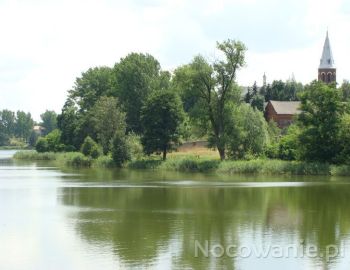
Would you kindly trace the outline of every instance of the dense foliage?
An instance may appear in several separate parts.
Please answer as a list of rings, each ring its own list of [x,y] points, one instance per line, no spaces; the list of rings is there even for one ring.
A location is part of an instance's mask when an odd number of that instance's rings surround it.
[[[185,109],[189,109],[189,104],[196,102],[193,115],[197,118],[202,128],[209,137],[209,139],[213,146],[217,148],[219,152],[221,160],[226,159],[227,131],[227,109],[234,103],[240,101],[240,95],[235,83],[237,71],[245,65],[245,54],[246,48],[244,44],[238,41],[228,40],[221,43],[217,43],[217,48],[223,56],[222,60],[218,60],[213,63],[209,63],[203,56],[196,56],[190,64],[178,70],[176,74],[184,79],[184,88],[181,96],[186,103]],[[175,81],[179,84],[180,77]],[[190,95],[188,92],[192,92]]]
[[[84,141],[81,147],[81,152],[86,156],[88,156],[95,159],[99,157],[100,155],[100,150],[98,144],[89,136],[87,136]]]
[[[42,121],[40,124],[41,127],[43,127],[43,135],[47,135],[48,134],[54,130],[57,129],[57,116],[56,112],[47,110],[42,114],[40,116]]]
[[[301,147],[300,148],[301,159],[328,162],[337,162],[338,155],[342,148],[339,135],[341,128],[341,122],[342,116],[345,112],[345,105],[341,100],[341,96],[338,90],[334,88],[319,82],[314,82],[305,88],[305,92],[301,97],[301,113],[298,118],[298,121],[301,127],[301,132],[299,138]]]
[[[174,145],[178,144],[181,136],[181,128],[184,118],[184,114],[180,98],[172,91],[160,91],[152,94],[147,100],[141,112],[141,123],[142,123],[144,132],[141,140],[146,154],[150,154],[154,152],[159,152],[163,153],[163,160],[165,160],[167,152],[172,149]]]
[[[30,113],[26,113],[22,111],[13,112],[7,109],[0,111],[0,146],[9,145],[12,138],[16,138],[20,140],[25,143],[28,143],[33,131],[34,122],[32,118]]]
[[[264,152],[267,145],[269,141],[269,137],[267,123],[260,111],[253,108],[247,105],[243,104],[231,110],[231,115],[230,117],[232,120],[229,127],[227,131],[227,142],[228,154],[229,158],[234,159],[240,159],[259,156]]]
[[[112,143],[112,157],[114,162],[116,166],[121,167],[124,163],[132,159],[131,152],[131,150],[128,144],[125,134],[118,132],[116,132],[113,138]]]

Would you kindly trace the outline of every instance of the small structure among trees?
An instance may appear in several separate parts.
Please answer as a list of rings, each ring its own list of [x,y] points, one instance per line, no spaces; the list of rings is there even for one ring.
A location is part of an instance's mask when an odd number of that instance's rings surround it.
[[[285,128],[294,122],[293,121],[294,117],[300,113],[299,106],[300,108],[300,102],[298,101],[276,101],[270,100],[267,104],[265,108],[265,117],[267,121],[272,121],[276,122],[277,126],[281,128]]]

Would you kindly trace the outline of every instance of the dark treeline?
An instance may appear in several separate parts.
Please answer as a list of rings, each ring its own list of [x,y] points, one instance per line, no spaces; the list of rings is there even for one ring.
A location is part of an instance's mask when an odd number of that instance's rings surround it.
[[[300,83],[296,82],[294,79],[284,82],[280,80],[274,80],[271,84],[263,85],[262,87],[258,87],[255,81],[252,87],[248,87],[247,92],[244,97],[245,102],[250,104],[255,108],[259,109],[260,111],[264,111],[264,103],[270,100],[283,101],[300,101],[300,96],[304,89],[304,86]]]

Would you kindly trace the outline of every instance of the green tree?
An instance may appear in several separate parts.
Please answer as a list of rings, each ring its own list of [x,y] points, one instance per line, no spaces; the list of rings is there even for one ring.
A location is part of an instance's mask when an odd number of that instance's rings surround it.
[[[341,96],[339,91],[332,87],[322,83],[314,81],[308,86],[306,88],[304,93],[301,97],[301,113],[298,118],[298,121],[301,125],[302,130],[299,138],[301,146],[301,158],[307,160],[327,162],[335,162],[337,155],[341,149],[341,144],[339,140],[339,132],[342,116],[345,111],[345,106],[341,101]]]
[[[81,148],[81,151],[85,156],[89,156],[95,159],[99,157],[100,156],[100,152],[98,144],[89,136],[87,136],[84,141]]]
[[[78,106],[81,112],[85,112],[92,108],[100,97],[115,94],[114,82],[113,69],[109,67],[99,67],[91,68],[81,74],[81,76],[76,79],[74,87],[69,92],[69,98],[73,100]]]
[[[0,111],[0,145],[6,145],[9,143],[9,139],[14,136],[15,126],[15,122],[16,120],[14,112],[7,110],[4,110]]]
[[[264,96],[265,97],[265,101],[273,100],[284,101],[295,101],[299,100],[299,95],[303,92],[304,88],[302,84],[298,83],[294,80],[289,80],[286,82],[284,82],[280,80],[274,80],[270,86],[270,84],[260,89],[260,94]]]
[[[48,146],[48,151],[53,152],[59,152],[65,150],[65,147],[63,143],[62,145],[61,138],[61,131],[57,129],[54,130],[44,137],[46,139]]]
[[[46,135],[55,129],[57,129],[57,114],[53,111],[46,110],[43,114],[40,115],[42,121],[41,126],[44,127],[44,131],[43,135]]]
[[[31,133],[31,134],[28,141],[29,146],[34,147],[36,146],[37,141],[39,137],[38,133],[33,130]]]
[[[47,139],[45,137],[41,137],[37,140],[36,144],[35,149],[36,147],[36,151],[40,153],[47,152],[49,151],[49,148]]]
[[[340,88],[342,95],[343,102],[344,101],[349,101],[350,99],[350,84],[348,80],[344,80]]]
[[[141,112],[141,121],[143,126],[144,132],[141,140],[146,154],[150,154],[154,152],[162,152],[164,161],[166,158],[167,152],[171,149],[173,145],[178,143],[181,136],[181,129],[184,118],[184,114],[180,98],[174,91],[161,91],[159,92],[154,92],[147,100]]]
[[[198,102],[198,98],[196,94],[193,90],[193,86],[192,73],[193,71],[190,65],[184,65],[179,67],[174,71],[174,75],[171,82],[172,86],[171,86],[174,91],[178,93],[182,101],[184,110],[185,112],[190,114],[193,110]]]
[[[217,61],[213,64],[209,64],[202,56],[196,56],[190,65],[192,70],[191,74],[193,85],[193,90],[201,101],[203,105],[201,110],[203,111],[202,118],[210,123],[209,128],[209,138],[213,145],[218,149],[221,160],[224,160],[226,156],[226,132],[227,115],[224,114],[230,102],[236,99],[236,101],[240,100],[240,97],[234,97],[235,93],[235,80],[237,70],[244,66],[245,62],[244,61],[246,48],[244,44],[238,41],[227,40],[221,43],[217,43],[217,48],[224,54],[224,60]]]
[[[83,140],[77,133],[78,121],[78,117],[77,108],[74,102],[71,98],[68,98],[63,107],[61,113],[57,117],[57,125],[61,132],[61,142],[66,145],[66,148],[72,150],[78,150]]]
[[[131,160],[131,152],[127,140],[125,133],[117,131],[114,136],[112,142],[112,157],[114,162],[118,167],[122,167],[124,163],[130,160]]]
[[[121,111],[120,106],[117,99],[113,97],[107,97],[103,96],[97,101],[95,105],[91,111],[91,120],[93,124],[95,131],[97,135],[98,142],[101,144],[104,154],[107,154],[111,149],[111,141],[114,135],[117,131],[121,133],[125,133],[126,128],[125,117],[125,113]]]
[[[299,158],[300,154],[300,150],[303,146],[301,144],[299,139],[301,130],[300,129],[296,124],[293,124],[288,127],[287,132],[281,139],[278,145],[278,158],[279,158],[283,160],[294,160]]]
[[[350,164],[350,114],[348,113],[347,113],[342,116],[340,124],[339,141],[341,145],[341,151],[339,152],[337,160],[342,163]]]
[[[32,118],[30,113],[26,113],[22,111],[17,111],[16,115],[15,132],[16,137],[21,139],[25,142],[27,142],[29,140],[32,130],[33,130],[34,122]]]
[[[229,158],[234,159],[238,159],[245,158],[250,155],[254,156],[258,156],[263,154],[266,147],[269,141],[268,127],[266,121],[263,116],[263,114],[259,111],[246,104],[241,104],[240,106],[232,108],[230,118],[231,118],[231,122],[227,124],[227,153]]]
[[[166,81],[169,76],[164,73],[160,77],[160,64],[153,56],[146,54],[131,53],[117,63],[114,68],[115,80],[117,91],[117,95],[126,112],[126,122],[128,131],[132,131],[139,134],[142,132],[142,127],[140,123],[140,113],[145,101],[149,95],[154,89],[158,89],[160,85],[165,86],[167,85]]]

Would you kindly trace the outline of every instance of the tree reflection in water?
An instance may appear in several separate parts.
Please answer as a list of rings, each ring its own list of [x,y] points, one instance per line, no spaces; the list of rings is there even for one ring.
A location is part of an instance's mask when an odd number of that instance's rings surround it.
[[[178,174],[127,172],[100,171],[96,172],[89,171],[69,181],[93,185],[62,188],[60,198],[64,205],[78,207],[78,211],[71,218],[75,220],[76,231],[90,243],[108,243],[113,245],[114,253],[125,266],[152,266],[164,259],[174,267],[183,268],[206,269],[214,267],[229,269],[235,269],[239,263],[236,259],[225,256],[218,258],[194,257],[195,239],[202,243],[208,240],[211,245],[218,243],[224,246],[233,245],[254,245],[262,248],[270,244],[279,244],[284,245],[299,244],[302,246],[317,245],[319,254],[325,251],[328,245],[335,245],[342,249],[342,243],[348,239],[350,227],[350,211],[348,211],[348,201],[350,197],[350,185],[343,179],[334,182],[329,179],[313,179],[304,185],[266,186],[254,186],[248,178],[250,185],[244,185],[246,179],[238,177],[235,183],[239,182],[243,184],[230,186],[228,179],[209,178],[197,185],[195,181],[206,179],[204,175],[193,175],[191,182],[182,181],[191,176]],[[319,257],[312,259],[313,263],[325,269],[332,268],[340,258],[335,258],[329,262]],[[259,183],[264,179],[255,179]],[[283,260],[279,260],[282,268]]]

